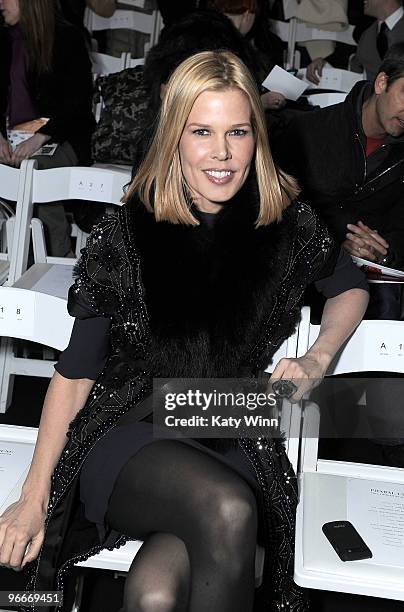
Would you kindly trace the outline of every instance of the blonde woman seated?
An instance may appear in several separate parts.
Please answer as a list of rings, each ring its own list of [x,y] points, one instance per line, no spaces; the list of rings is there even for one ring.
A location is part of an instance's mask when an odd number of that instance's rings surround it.
[[[367,304],[366,284],[348,259],[339,259],[336,272],[332,272],[337,255],[328,232],[307,204],[296,202],[297,188],[294,180],[275,168],[271,157],[259,94],[247,67],[230,52],[202,52],[184,61],[169,79],[152,145],[129,189],[119,213],[102,221],[93,231],[79,265],[78,277],[69,295],[69,313],[77,317],[69,347],[59,361],[45,401],[35,455],[19,501],[6,510],[0,521],[0,563],[16,569],[31,563],[31,590],[62,589],[67,569],[104,546],[117,546],[128,537],[145,541],[132,564],[125,585],[123,611],[249,612],[263,609],[306,610],[308,605],[304,593],[293,583],[294,518],[297,499],[296,481],[280,439],[244,435],[230,439],[157,439],[153,436],[151,388],[153,378],[238,378],[254,380],[297,324],[305,286],[315,280],[328,297],[319,338],[306,355],[298,359],[283,359],[276,365],[272,380],[283,379],[294,402],[317,379],[322,377],[336,351],[359,322]],[[255,591],[254,564],[257,542],[265,548],[263,584]]]

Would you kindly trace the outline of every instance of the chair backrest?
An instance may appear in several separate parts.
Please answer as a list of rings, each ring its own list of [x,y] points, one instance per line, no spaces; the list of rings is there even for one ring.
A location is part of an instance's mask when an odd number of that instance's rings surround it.
[[[23,185],[20,182],[20,171],[17,169],[7,165],[0,164],[0,198],[4,198],[13,201],[17,201],[19,196],[19,188],[23,189]]]
[[[11,285],[26,271],[27,265],[30,237],[30,226],[33,215],[33,205],[39,203],[72,200],[85,200],[91,202],[101,202],[109,204],[119,205],[123,194],[124,187],[130,180],[130,169],[105,169],[89,167],[68,167],[43,170],[36,170],[36,162],[32,160],[23,161],[21,169],[24,173],[25,181],[24,193],[14,233],[13,244],[15,255],[10,266]]]
[[[65,167],[59,168],[33,171],[32,198],[32,203],[41,203],[65,200],[76,199],[120,205],[123,194],[123,188],[130,180],[130,170],[115,170],[90,167]]]
[[[126,57],[125,69],[126,68],[134,68],[138,66],[144,65],[145,61],[145,58],[132,58],[130,53],[128,53]]]
[[[349,45],[356,46],[356,42],[353,37],[354,26],[349,26],[346,30],[340,31],[330,31],[312,27],[300,22],[297,25],[295,42],[305,42],[317,40],[328,40],[336,42],[341,42]]]
[[[356,46],[356,42],[353,37],[354,26],[349,25],[347,29],[340,31],[331,31],[313,27],[296,19],[298,4],[297,0],[283,0],[284,8],[285,21],[275,20],[271,20],[271,28],[283,41],[288,43],[287,58],[285,64],[287,70],[300,67],[299,58],[295,55],[297,43],[322,40],[328,40],[336,42],[340,42],[351,45]]]
[[[92,66],[92,70],[94,75],[96,76],[112,74],[119,72],[127,67],[126,64],[126,53],[122,53],[120,57],[116,57],[101,53],[95,52],[91,53]]]
[[[327,371],[327,375],[333,375],[357,372],[377,371],[399,373],[404,373],[404,322],[400,321],[378,320],[364,320],[340,350]],[[319,326],[310,325],[309,346],[313,344],[319,334]]]
[[[154,35],[155,22],[157,17],[157,10],[151,14],[144,12],[133,10],[129,10],[117,9],[111,17],[107,18],[102,17],[93,12],[91,9],[87,8],[85,14],[84,22],[90,33],[97,31],[120,29],[126,29],[141,32],[145,34]]]

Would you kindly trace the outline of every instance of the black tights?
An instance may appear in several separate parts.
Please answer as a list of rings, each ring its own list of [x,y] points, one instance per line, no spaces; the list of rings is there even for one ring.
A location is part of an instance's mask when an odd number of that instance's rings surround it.
[[[255,497],[247,482],[229,467],[197,449],[174,440],[158,440],[147,445],[129,460],[120,473],[111,496],[106,521],[117,531],[145,541],[132,564],[125,584],[123,612],[251,612],[254,598],[254,568],[257,528],[257,513]]]

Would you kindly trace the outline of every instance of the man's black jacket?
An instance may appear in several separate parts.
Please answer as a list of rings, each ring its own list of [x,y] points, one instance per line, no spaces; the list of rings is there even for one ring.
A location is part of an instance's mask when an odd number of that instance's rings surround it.
[[[385,144],[366,158],[366,138],[362,130],[361,114],[363,102],[373,93],[369,82],[359,82],[343,103],[299,116],[291,122],[286,130],[272,145],[274,156],[279,165],[298,179],[303,191],[302,195],[321,215],[340,242],[344,242],[347,232],[346,223],[356,223],[360,220],[380,233],[390,244],[387,265],[404,270],[404,138],[386,138]]]
[[[56,28],[52,72],[39,76],[32,73],[27,75],[30,90],[33,102],[39,117],[49,117],[49,122],[39,131],[51,137],[52,142],[68,141],[76,152],[80,164],[88,164],[91,159],[91,136],[95,123],[92,111],[92,83],[91,64],[83,34],[76,27],[61,21],[57,21]],[[0,27],[0,130],[4,137],[6,133],[6,118],[10,78],[11,50],[7,27]]]

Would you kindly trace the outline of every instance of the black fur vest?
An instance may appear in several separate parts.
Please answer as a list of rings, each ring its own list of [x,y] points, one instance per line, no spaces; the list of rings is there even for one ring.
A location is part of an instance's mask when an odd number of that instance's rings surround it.
[[[302,296],[307,283],[311,281],[324,261],[330,244],[326,234],[320,237],[319,228],[315,222],[309,230],[307,223],[308,207],[296,203],[285,211],[282,222],[255,229],[255,223],[258,213],[255,197],[250,197],[251,190],[245,188],[215,216],[194,212],[201,225],[193,227],[155,222],[153,215],[146,212],[141,204],[133,205],[133,226],[141,263],[141,270],[148,310],[152,344],[151,349],[152,371],[156,377],[232,377],[255,374],[257,370],[266,368],[276,347],[293,332],[299,317]],[[303,258],[298,252],[310,229],[313,233],[305,249]]]

